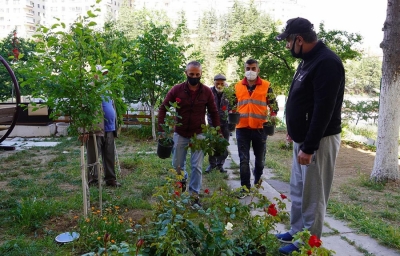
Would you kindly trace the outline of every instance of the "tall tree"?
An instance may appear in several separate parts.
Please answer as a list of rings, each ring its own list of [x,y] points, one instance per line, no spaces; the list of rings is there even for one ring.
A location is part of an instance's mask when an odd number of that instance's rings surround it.
[[[222,48],[221,58],[226,59],[233,57],[237,58],[238,67],[237,74],[242,74],[244,60],[250,57],[254,58],[260,61],[260,74],[271,82],[276,93],[280,93],[287,94],[292,77],[295,72],[295,64],[297,60],[293,58],[288,50],[280,43],[275,40],[276,35],[278,35],[274,24],[271,24],[271,33],[257,32],[241,37],[237,40],[229,41]],[[343,61],[350,59],[357,58],[362,54],[354,48],[362,40],[361,36],[354,34],[349,34],[343,31],[325,31],[323,23],[322,23],[319,30],[318,37],[322,40],[329,46],[336,45],[334,48]]]
[[[360,60],[349,61],[345,63],[346,75],[346,92],[350,94],[362,94],[375,95],[380,89],[380,83],[382,75],[382,62],[381,58],[374,56],[367,56],[363,55]]]
[[[192,33],[197,36],[191,38],[190,42],[194,45],[193,50],[198,53],[198,59],[202,64],[202,72],[203,70],[202,81],[206,84],[212,84],[214,75],[220,73],[227,75],[228,81],[236,81],[236,58],[225,59],[217,58],[222,46],[229,41],[238,39],[242,36],[244,37],[253,33],[262,31],[267,32],[271,30],[271,19],[266,13],[256,7],[254,0],[244,1],[235,0],[233,4],[232,9],[229,13],[220,15],[220,11],[212,8],[202,13],[202,15],[199,20],[197,29],[193,30]]]
[[[164,11],[156,10],[151,10],[144,8],[140,10],[135,10],[130,7],[126,5],[120,8],[120,15],[117,21],[118,29],[122,31],[129,39],[134,39],[138,36],[142,34],[144,28],[148,27],[150,23],[158,25],[163,25],[170,24],[170,21],[167,15]]]
[[[142,35],[137,37],[135,41],[135,46],[132,50],[133,58],[131,61],[136,72],[132,74],[136,81],[136,85],[126,85],[125,91],[125,97],[130,101],[137,99],[144,103],[150,108],[152,119],[152,131],[153,139],[156,140],[155,125],[155,109],[161,102],[170,88],[175,84],[184,79],[183,74],[186,58],[183,54],[188,48],[179,44],[181,33],[180,27],[174,30],[168,25],[164,25],[158,26],[151,22],[148,26],[144,27]],[[130,90],[130,95],[126,92]]]
[[[377,150],[373,169],[371,175],[371,179],[375,181],[380,181],[397,180],[400,178],[398,157],[400,114],[399,112],[400,108],[399,104],[400,98],[400,51],[398,42],[400,31],[400,0],[388,0],[387,13],[386,19],[383,26],[384,36],[381,46],[383,50],[382,79],[382,84],[380,98],[380,103],[378,123]]]

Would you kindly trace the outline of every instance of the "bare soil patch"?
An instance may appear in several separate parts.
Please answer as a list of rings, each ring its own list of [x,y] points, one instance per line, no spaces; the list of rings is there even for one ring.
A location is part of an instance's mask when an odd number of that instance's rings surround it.
[[[373,152],[349,146],[342,143],[336,163],[335,173],[334,180],[334,187],[339,187],[343,184],[349,182],[349,179],[355,178],[361,174],[370,176],[374,163],[375,153]],[[282,132],[276,132],[273,136],[269,136],[267,140],[280,141],[286,141],[286,133]]]

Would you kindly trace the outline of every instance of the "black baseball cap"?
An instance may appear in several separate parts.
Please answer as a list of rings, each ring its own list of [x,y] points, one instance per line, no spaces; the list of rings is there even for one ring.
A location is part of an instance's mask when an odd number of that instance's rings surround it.
[[[276,36],[276,40],[280,41],[286,39],[289,35],[294,34],[307,33],[313,31],[314,27],[312,23],[308,20],[304,18],[298,17],[297,18],[293,18],[288,20],[285,27],[284,32]]]

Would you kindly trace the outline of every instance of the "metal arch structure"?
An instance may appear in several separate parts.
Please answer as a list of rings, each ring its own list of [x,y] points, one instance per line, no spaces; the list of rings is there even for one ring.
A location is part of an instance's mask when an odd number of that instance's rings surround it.
[[[4,135],[0,137],[0,143],[4,141],[7,138],[14,128],[16,124],[19,114],[21,106],[20,105],[21,101],[21,97],[19,85],[15,75],[10,66],[4,58],[0,55],[0,61],[4,67],[5,67],[9,74],[13,83],[14,91],[16,100],[16,104],[15,105],[5,109],[7,112],[11,113],[9,118],[4,118],[4,120],[6,120],[11,119],[11,123],[7,129],[7,130]],[[2,112],[6,112],[1,108],[0,109],[0,122],[2,122]]]

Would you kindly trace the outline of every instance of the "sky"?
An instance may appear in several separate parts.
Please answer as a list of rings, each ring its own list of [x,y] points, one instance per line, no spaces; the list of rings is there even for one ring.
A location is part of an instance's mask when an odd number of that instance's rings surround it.
[[[361,0],[335,0],[331,1],[321,0],[297,0],[298,4],[304,5],[298,16],[306,18],[312,22],[317,29],[320,22],[324,21],[326,29],[330,30],[335,29],[344,30],[351,33],[358,33],[362,35],[364,39],[364,47],[369,48],[374,52],[383,53],[379,46],[383,39],[383,33],[382,28],[386,18],[387,0],[375,0],[371,1]]]

